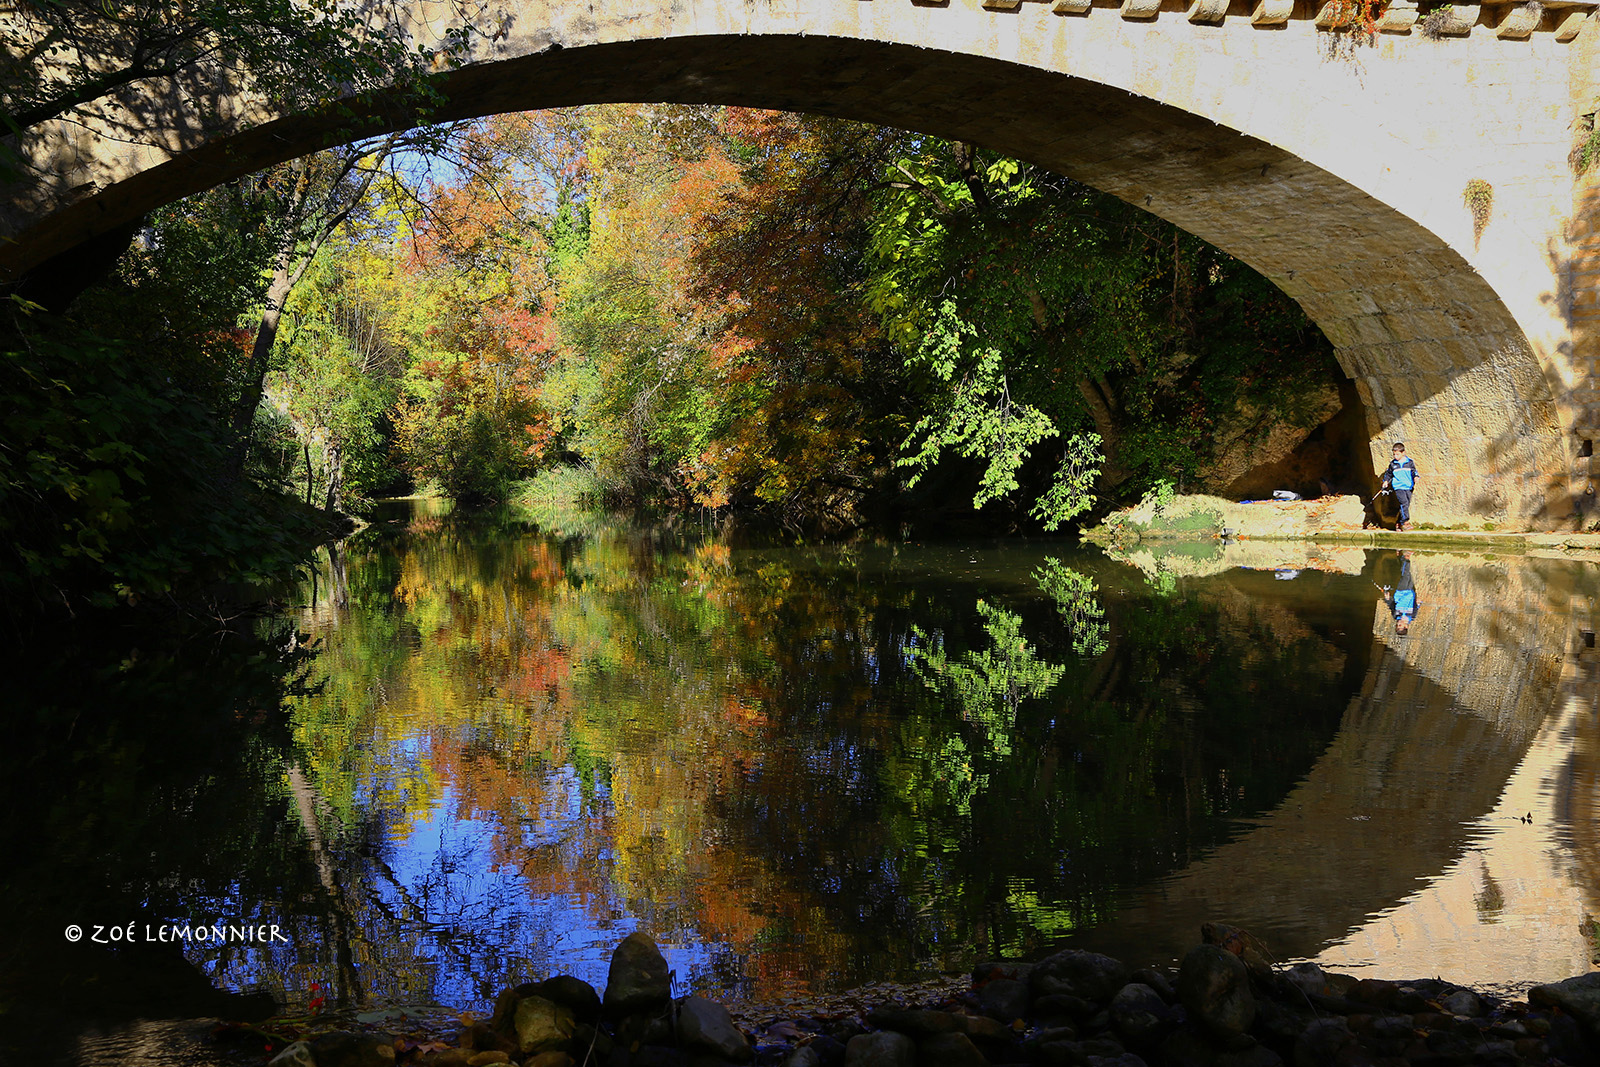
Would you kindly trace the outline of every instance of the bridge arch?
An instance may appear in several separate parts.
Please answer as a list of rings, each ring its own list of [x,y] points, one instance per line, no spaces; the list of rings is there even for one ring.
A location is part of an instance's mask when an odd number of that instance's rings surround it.
[[[1403,439],[1424,473],[1417,507],[1431,521],[1510,522],[1553,528],[1583,520],[1600,474],[1583,443],[1600,434],[1600,323],[1586,324],[1598,275],[1585,273],[1580,205],[1587,190],[1568,167],[1574,102],[1600,91],[1593,32],[1570,39],[1590,7],[1558,6],[1524,39],[1504,40],[1485,24],[1474,37],[1441,42],[1382,32],[1372,46],[1329,52],[1330,36],[1284,0],[1258,0],[1251,15],[1214,0],[950,0],[682,0],[645,8],[620,0],[574,5],[547,0],[508,0],[483,11],[471,61],[448,76],[442,119],[612,100],[724,103],[835,115],[973,141],[1058,171],[1152,211],[1249,263],[1297,300],[1332,342],[1365,405],[1374,459],[1383,466],[1389,439]],[[0,214],[0,279],[15,278],[43,260],[163,203],[325,145],[345,121],[325,115],[275,114],[258,99],[222,84],[187,83],[158,100],[128,96],[30,133],[19,147],[33,174],[6,188]],[[427,0],[408,9],[413,33],[423,39],[444,32],[447,5]],[[1477,228],[1462,195],[1469,181],[1488,182],[1495,200],[1487,226]],[[392,129],[411,124],[410,115],[383,116]]]

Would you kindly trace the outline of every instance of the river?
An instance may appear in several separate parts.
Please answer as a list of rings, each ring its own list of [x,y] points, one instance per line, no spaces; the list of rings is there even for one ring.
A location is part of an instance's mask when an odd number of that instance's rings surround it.
[[[223,990],[263,989],[285,1004],[485,1006],[502,987],[564,971],[603,987],[611,948],[636,928],[661,942],[680,989],[749,1004],[800,1001],[873,982],[907,982],[1076,944],[1139,963],[1175,961],[1209,918],[1247,927],[1284,963],[1305,959],[1360,976],[1434,976],[1509,992],[1590,970],[1600,945],[1600,691],[1593,628],[1598,569],[1557,559],[1285,546],[1189,546],[1127,560],[1052,541],[796,545],[578,521],[556,529],[456,517],[427,502],[405,502],[323,558],[286,617],[261,623],[251,657],[194,648],[168,658],[128,652],[100,671],[63,669],[27,700],[53,742],[8,746],[8,923],[23,942],[0,989],[97,1005],[107,986],[182,985],[195,968]],[[1415,590],[1414,620],[1396,619],[1396,590]]]

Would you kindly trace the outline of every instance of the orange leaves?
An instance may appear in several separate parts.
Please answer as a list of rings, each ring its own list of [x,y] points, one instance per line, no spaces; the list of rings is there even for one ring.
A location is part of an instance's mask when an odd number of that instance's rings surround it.
[[[705,158],[687,165],[671,189],[668,200],[669,208],[675,216],[685,220],[685,229],[698,236],[727,198],[740,188],[740,175],[738,169],[722,150],[708,151]]]
[[[733,450],[724,446],[706,448],[695,460],[680,462],[677,472],[685,487],[691,502],[696,506],[717,509],[727,506],[731,500],[730,489],[736,472],[730,462],[735,456]]]

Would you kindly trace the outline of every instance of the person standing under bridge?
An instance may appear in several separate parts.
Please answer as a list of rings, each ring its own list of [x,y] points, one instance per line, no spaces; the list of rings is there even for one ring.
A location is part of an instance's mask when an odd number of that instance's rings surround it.
[[[1393,458],[1382,479],[1384,487],[1390,489],[1396,499],[1398,510],[1397,530],[1407,530],[1410,523],[1410,503],[1418,473],[1414,462],[1407,456],[1404,443],[1396,442],[1392,449]]]

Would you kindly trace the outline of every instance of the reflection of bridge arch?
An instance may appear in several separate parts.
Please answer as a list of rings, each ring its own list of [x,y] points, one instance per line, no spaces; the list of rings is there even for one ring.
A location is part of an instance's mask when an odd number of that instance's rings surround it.
[[[591,102],[649,99],[736,103],[841,115],[972,140],[1030,159],[1146,207],[1250,263],[1298,300],[1334,343],[1365,404],[1376,456],[1389,437],[1405,437],[1426,474],[1420,506],[1433,516],[1509,517],[1551,526],[1566,521],[1590,484],[1581,442],[1600,434],[1582,318],[1595,285],[1575,270],[1569,232],[1576,191],[1566,164],[1576,106],[1595,91],[1593,30],[1574,39],[1592,4],[1559,4],[1522,41],[1501,41],[1487,23],[1471,38],[1440,44],[1392,34],[1342,60],[1325,56],[1327,36],[1277,0],[1257,4],[1261,27],[1207,0],[1191,4],[1191,20],[1150,0],[1124,0],[1122,13],[1073,0],[1053,4],[960,0],[948,6],[911,6],[895,0],[686,0],[670,5],[507,0],[488,13],[471,62],[449,77],[447,117]],[[0,278],[17,274],[160,203],[320,146],[337,122],[272,111],[216,85],[190,84],[162,99],[86,110],[36,132],[21,146],[36,176],[7,190],[0,227],[18,242],[0,246]],[[1476,236],[1462,191],[1475,178],[1497,190],[1489,226]],[[424,18],[443,4],[416,5]]]
[[[1328,750],[1284,801],[1232,841],[1131,899],[1124,909],[1080,940],[1087,947],[1137,944],[1154,959],[1178,958],[1198,940],[1199,925],[1211,919],[1235,922],[1261,937],[1279,959],[1323,956],[1334,970],[1349,969],[1371,950],[1418,960],[1416,977],[1455,967],[1443,978],[1485,984],[1561,979],[1586,962],[1579,925],[1585,910],[1600,908],[1594,882],[1566,885],[1557,868],[1592,856],[1598,847],[1589,805],[1563,810],[1569,782],[1592,783],[1600,732],[1594,728],[1594,654],[1581,646],[1598,575],[1588,565],[1517,559],[1509,567],[1442,556],[1418,556],[1413,567],[1421,610],[1408,638],[1397,638],[1385,604],[1376,604],[1367,674]],[[1206,581],[1251,586],[1251,596],[1271,596],[1270,579],[1259,573],[1234,571]],[[1505,833],[1511,807],[1538,812],[1535,823]],[[1482,886],[1503,888],[1506,916],[1485,908]],[[1517,970],[1536,965],[1555,969],[1545,975]]]

